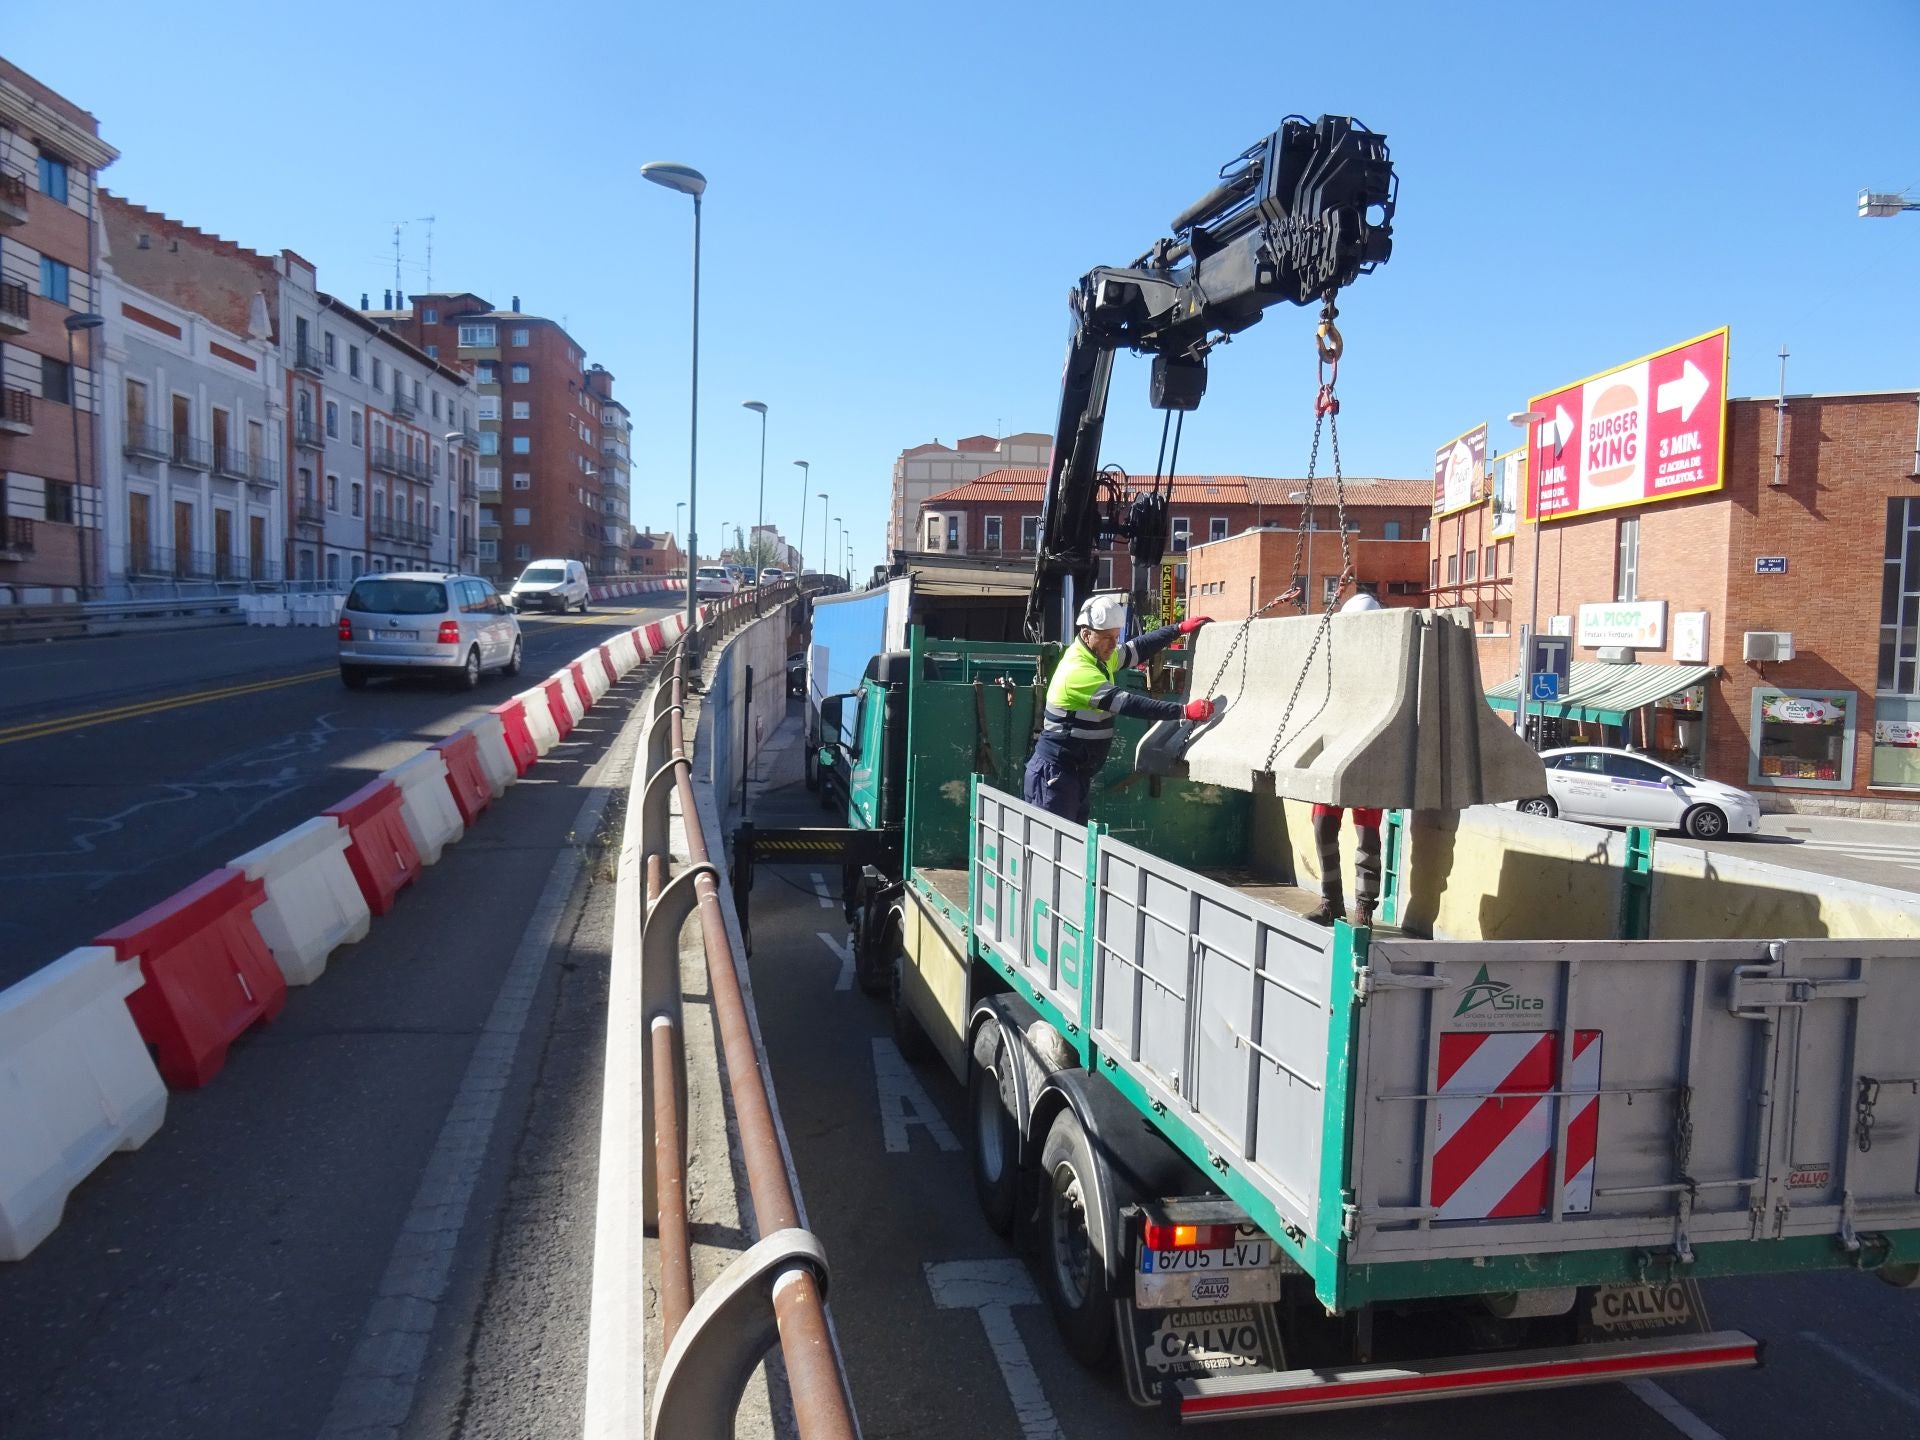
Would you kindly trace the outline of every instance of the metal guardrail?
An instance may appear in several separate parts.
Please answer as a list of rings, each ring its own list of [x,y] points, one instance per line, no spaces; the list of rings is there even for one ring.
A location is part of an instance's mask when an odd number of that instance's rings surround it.
[[[693,787],[692,762],[683,727],[687,693],[684,644],[656,689],[646,740],[638,857],[645,889],[640,972],[653,1105],[643,1119],[645,1157],[642,1208],[658,1240],[663,1360],[653,1391],[652,1434],[659,1440],[729,1434],[747,1378],[776,1342],[781,1349],[801,1440],[856,1440],[850,1396],[824,1308],[828,1266],[822,1243],[803,1227],[738,975],[736,956],[722,910],[719,869],[708,852]],[[698,1296],[694,1292],[686,1196],[685,1060],[680,1030],[679,940],[685,921],[698,913],[714,1020],[721,1044],[756,1226],[755,1242]],[[797,599],[799,588],[788,585],[713,603],[694,638],[709,643],[755,618],[763,601]],[[669,799],[678,794],[687,855],[669,878]]]

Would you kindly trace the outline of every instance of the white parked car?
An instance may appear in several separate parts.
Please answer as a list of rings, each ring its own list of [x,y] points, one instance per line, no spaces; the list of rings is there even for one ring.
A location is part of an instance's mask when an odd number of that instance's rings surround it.
[[[1712,840],[1731,834],[1751,834],[1758,830],[1759,806],[1750,794],[1731,785],[1695,777],[1649,757],[1620,749],[1582,746],[1547,750],[1541,757],[1547,771],[1548,795],[1518,802],[1519,810],[1537,815],[1617,825],[1639,825],[1681,831],[1697,839]]]
[[[700,566],[696,572],[696,594],[703,598],[723,598],[735,594],[739,588],[728,568],[724,566]]]

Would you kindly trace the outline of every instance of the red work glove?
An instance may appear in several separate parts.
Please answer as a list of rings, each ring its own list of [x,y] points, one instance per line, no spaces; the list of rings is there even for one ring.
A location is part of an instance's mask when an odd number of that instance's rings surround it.
[[[1182,636],[1189,635],[1206,625],[1212,623],[1210,617],[1202,616],[1197,616],[1181,621],[1177,629]]]
[[[1201,722],[1212,718],[1215,708],[1211,699],[1197,698],[1187,702],[1184,708],[1185,718],[1190,721]]]

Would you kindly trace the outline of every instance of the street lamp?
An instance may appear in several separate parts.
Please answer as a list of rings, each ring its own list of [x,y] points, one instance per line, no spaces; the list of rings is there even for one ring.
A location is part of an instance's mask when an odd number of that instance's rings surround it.
[[[761,420],[761,435],[759,477],[759,489],[753,543],[749,545],[749,559],[756,557],[759,538],[764,522],[764,500],[767,406],[764,402],[750,400],[743,403],[743,407],[758,414]],[[758,578],[756,572],[755,600],[755,612],[760,611]],[[758,561],[754,560],[757,573]]]
[[[91,541],[88,519],[97,490],[97,476],[94,485],[83,487],[81,483],[78,388],[75,379],[74,337],[77,332],[97,330],[105,324],[104,317],[94,312],[69,314],[64,321],[67,345],[68,383],[67,402],[71,411],[74,473],[74,510],[79,568],[78,596],[81,602],[87,601],[91,578]],[[91,341],[89,347],[89,376],[93,370]]]
[[[810,462],[802,459],[791,462],[803,471],[802,506],[802,516],[797,547],[799,567],[804,574],[804,555],[806,528],[807,490],[810,480]]]
[[[640,171],[642,178],[676,192],[690,196],[693,203],[693,245],[689,495],[687,503],[689,568],[685,624],[687,653],[694,661],[694,678],[698,680],[696,627],[698,611],[698,588],[694,578],[697,570],[697,474],[699,299],[701,200],[707,181],[700,172],[681,163],[656,161],[643,164]]]
[[[684,525],[682,513],[686,507],[686,502],[682,501],[675,504],[676,517],[674,529],[676,540],[684,534]]]
[[[827,523],[827,514],[829,497],[827,492],[818,492],[817,496],[822,502],[823,511],[822,526],[822,543],[823,557],[826,552],[825,532]],[[831,573],[823,564],[820,571],[823,575]]]
[[[1858,205],[1859,218],[1890,218],[1903,212],[1920,210],[1920,201],[1913,200],[1904,194],[1884,192],[1874,192],[1864,189],[1859,192]]]
[[[459,448],[464,445],[465,437],[463,431],[452,431],[444,433],[443,440],[447,450],[447,468],[449,532],[449,560],[448,567],[450,571],[458,569],[454,537],[457,521],[460,517],[460,508],[456,501],[455,474],[459,459]]]
[[[1528,508],[1533,528],[1530,618],[1526,641],[1523,645],[1516,672],[1516,710],[1519,731],[1524,737],[1529,699],[1528,665],[1533,636],[1537,633],[1541,537],[1541,521],[1538,498],[1538,468],[1534,463],[1533,427],[1548,422],[1549,416],[1536,410],[1509,413],[1508,421],[1527,433],[1527,483],[1534,491]],[[1537,735],[1535,749],[1539,748]]]
[[[844,556],[845,544],[845,533],[842,517],[834,516],[834,522],[838,528],[837,533],[836,550]]]
[[[1315,523],[1315,516],[1312,510],[1304,512],[1304,524],[1306,532],[1305,559],[1307,573],[1302,582],[1300,603],[1301,611],[1305,613],[1313,608],[1310,594],[1313,576],[1312,558]],[[1310,498],[1305,491],[1294,491],[1289,493],[1289,501],[1304,502]]]

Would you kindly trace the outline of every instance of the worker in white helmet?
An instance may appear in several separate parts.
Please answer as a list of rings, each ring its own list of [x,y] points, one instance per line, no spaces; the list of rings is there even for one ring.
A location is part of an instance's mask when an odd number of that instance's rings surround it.
[[[1306,918],[1330,926],[1335,919],[1347,919],[1339,840],[1343,807],[1316,803],[1312,806],[1311,821],[1319,859],[1322,904]],[[1359,927],[1370,927],[1379,895],[1382,866],[1381,828],[1384,817],[1381,809],[1357,807],[1352,811],[1356,834],[1356,906],[1352,921]],[[1382,610],[1374,585],[1355,581],[1355,592],[1339,607],[1342,614]]]
[[[1186,719],[1200,721],[1212,718],[1213,704],[1203,697],[1182,702],[1157,699],[1116,685],[1115,678],[1125,668],[1143,663],[1181,635],[1189,635],[1211,622],[1201,615],[1121,642],[1128,607],[1124,594],[1104,591],[1087,599],[1076,617],[1076,638],[1063,652],[1048,685],[1042,729],[1025,772],[1023,794],[1027,802],[1076,823],[1085,823],[1089,815],[1091,781],[1108,758],[1113,743],[1115,716],[1123,714],[1153,721]]]

